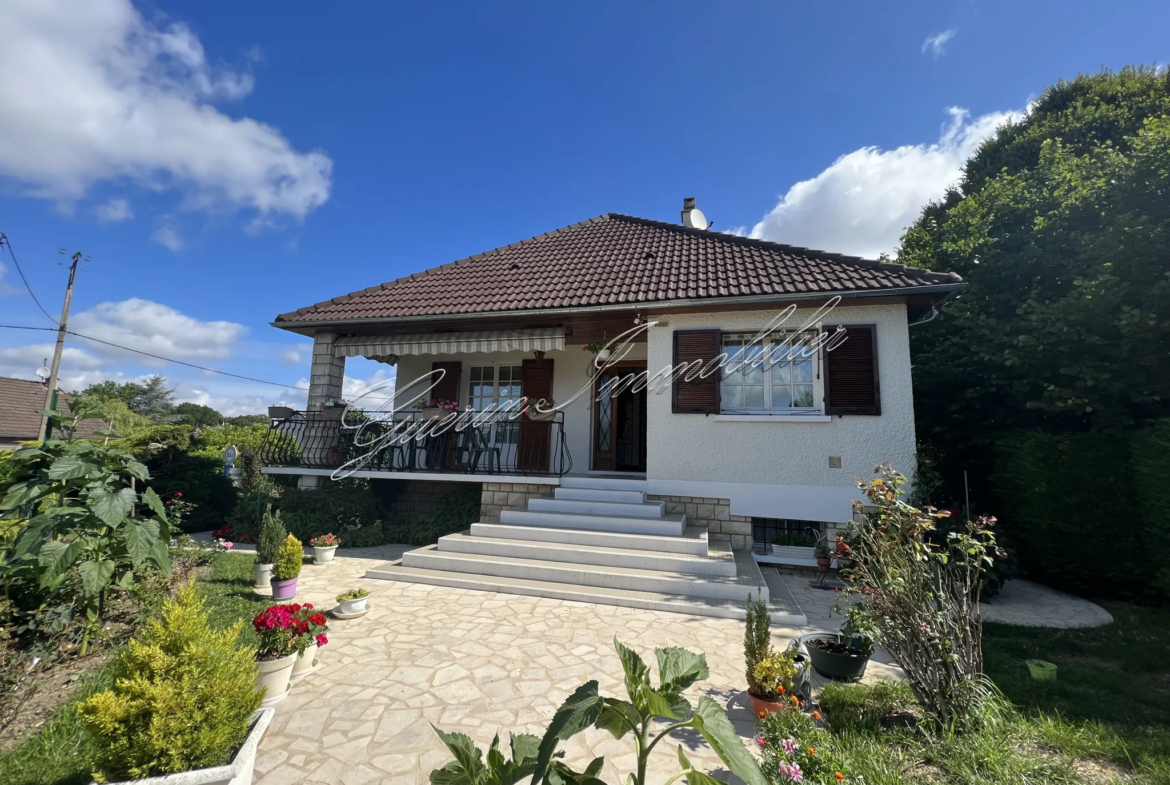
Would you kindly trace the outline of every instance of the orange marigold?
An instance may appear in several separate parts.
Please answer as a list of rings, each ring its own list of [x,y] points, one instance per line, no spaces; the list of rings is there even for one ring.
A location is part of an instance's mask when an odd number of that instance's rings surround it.
[[[818,754],[817,753],[816,749],[814,747],[810,747],[809,750],[809,754],[814,757]]]
[[[815,720],[820,720],[821,718],[819,711],[813,711],[811,716]]]
[[[757,715],[759,719],[762,719],[766,717],[766,711],[759,711]]]
[[[839,771],[834,773],[834,775],[835,779],[839,782],[843,782],[845,778],[843,774]]]

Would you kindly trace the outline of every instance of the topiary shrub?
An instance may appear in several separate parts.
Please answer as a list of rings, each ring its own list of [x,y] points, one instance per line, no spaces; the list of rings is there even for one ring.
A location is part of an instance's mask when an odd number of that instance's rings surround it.
[[[275,564],[281,545],[287,537],[287,533],[281,519],[280,511],[273,512],[271,503],[265,511],[256,550],[256,562],[260,564]]]
[[[142,778],[227,764],[248,733],[249,721],[262,700],[254,685],[256,673],[255,650],[238,644],[242,621],[223,631],[212,630],[210,615],[191,582],[163,604],[160,616],[151,620],[138,640],[131,640],[116,661],[114,688],[95,694],[78,705],[78,715],[89,738],[90,762],[97,782]]]
[[[279,546],[271,577],[276,580],[290,580],[299,576],[303,562],[303,547],[300,541],[290,533]]]

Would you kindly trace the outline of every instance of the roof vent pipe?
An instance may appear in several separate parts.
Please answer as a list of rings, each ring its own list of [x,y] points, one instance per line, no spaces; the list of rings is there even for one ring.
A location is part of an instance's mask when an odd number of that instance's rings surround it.
[[[686,197],[684,201],[683,209],[681,214],[682,224],[687,227],[704,230],[708,229],[711,224],[708,223],[704,215],[696,206],[696,201],[694,197]]]

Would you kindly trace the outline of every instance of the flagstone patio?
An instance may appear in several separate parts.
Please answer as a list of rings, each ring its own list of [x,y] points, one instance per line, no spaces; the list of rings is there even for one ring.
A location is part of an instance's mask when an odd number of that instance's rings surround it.
[[[704,692],[725,705],[747,745],[754,737],[752,716],[743,693],[742,621],[363,579],[365,569],[401,555],[402,545],[369,549],[341,551],[332,565],[304,567],[297,599],[331,609],[335,594],[358,585],[370,591],[373,611],[358,620],[333,621],[319,670],[296,683],[289,698],[277,705],[276,716],[261,745],[257,763],[257,785],[285,785],[289,783],[425,783],[429,772],[451,759],[430,726],[463,732],[485,747],[498,730],[540,734],[561,702],[581,683],[596,678],[604,694],[624,695],[621,667],[611,645],[615,636],[653,662],[653,648],[674,645],[705,653],[712,675],[689,690],[692,703]],[[583,766],[595,756],[606,756],[605,779],[618,783],[634,766],[631,740],[615,741],[605,732],[586,732],[569,741],[567,761]],[[679,734],[690,758],[716,772],[721,762],[699,736]],[[663,781],[678,769],[673,747],[657,750],[651,761],[652,780]],[[867,678],[897,675],[896,667],[874,661]],[[805,630],[775,629],[774,644],[780,647]],[[820,592],[831,605],[833,592]]]

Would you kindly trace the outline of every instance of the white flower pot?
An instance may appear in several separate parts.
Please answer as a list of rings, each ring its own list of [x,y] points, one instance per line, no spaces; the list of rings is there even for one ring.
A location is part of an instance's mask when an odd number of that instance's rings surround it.
[[[269,564],[253,563],[254,583],[254,589],[258,592],[271,590],[271,576],[273,565]]]
[[[428,420],[437,418],[443,415],[444,410],[435,406],[434,408],[424,408],[420,410],[422,414],[423,419]]]
[[[321,564],[332,562],[338,546],[328,546],[324,547],[318,546],[311,546],[313,550],[314,563]]]
[[[773,544],[771,547],[771,555],[792,560],[811,561],[815,559],[815,550],[813,547],[797,546],[782,546]]]
[[[260,705],[265,708],[274,705],[288,696],[291,675],[298,655],[294,653],[276,660],[257,661],[258,669],[256,680],[257,689],[266,688],[265,697]]]
[[[365,613],[368,609],[368,603],[369,597],[366,596],[355,599],[339,600],[340,607],[338,612],[344,615],[350,615],[358,613]]]
[[[262,708],[253,715],[248,735],[230,763],[221,766],[115,783],[108,783],[108,785],[250,785],[253,781],[254,768],[258,746],[275,712],[273,708]]]
[[[310,674],[318,667],[321,661],[321,654],[322,648],[315,643],[298,655],[292,670],[291,679],[295,680]]]
[[[603,348],[598,352],[597,357],[600,361],[605,361],[609,360],[612,355],[612,350],[607,348]]]

